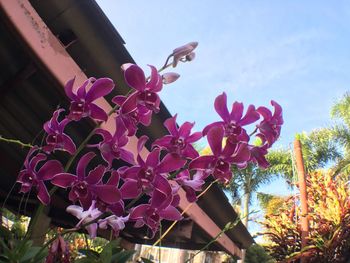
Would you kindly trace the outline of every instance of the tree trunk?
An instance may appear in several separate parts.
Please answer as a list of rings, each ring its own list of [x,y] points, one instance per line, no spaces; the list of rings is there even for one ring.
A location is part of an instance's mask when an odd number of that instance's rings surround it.
[[[249,214],[249,206],[251,195],[251,193],[247,191],[244,195],[244,200],[243,215],[244,219],[243,217],[243,224],[244,224],[246,228],[248,228]]]
[[[249,206],[251,195],[251,194],[247,189],[244,195],[244,199],[243,216],[244,217],[242,221],[242,222],[248,230],[249,214]],[[242,250],[242,257],[240,261],[237,261],[244,263],[245,260],[246,250]]]

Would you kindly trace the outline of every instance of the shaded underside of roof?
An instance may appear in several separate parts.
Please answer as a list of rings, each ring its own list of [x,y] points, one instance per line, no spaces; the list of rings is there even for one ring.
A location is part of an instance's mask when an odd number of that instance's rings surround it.
[[[5,16],[1,13],[0,33],[0,136],[40,145],[42,138],[42,124],[49,119],[58,105],[67,108],[69,105],[62,88],[39,61],[21,41],[19,37],[14,33]],[[66,50],[87,76],[102,77],[107,76],[113,79],[117,85],[117,89],[109,96],[108,100],[118,94],[126,94],[128,89],[123,80],[120,70],[120,65],[127,62],[134,62],[125,48],[123,40],[94,1],[90,0],[81,1],[63,0],[42,1],[38,0],[32,0],[31,3],[50,29],[66,47]],[[34,211],[38,204],[33,193],[29,196],[18,194],[19,186],[14,184],[21,167],[27,150],[11,144],[0,143],[0,203],[6,202],[6,206],[13,211],[29,215]],[[173,232],[164,240],[163,245],[192,249],[202,248],[211,238],[197,225],[188,219],[178,223]],[[237,216],[223,193],[218,186],[213,186],[199,202],[200,206],[221,229],[230,221],[234,221]],[[69,204],[66,191],[61,188],[52,198],[52,204],[49,214],[54,225],[71,227],[75,220],[64,211]],[[152,139],[160,137],[166,133],[162,123],[171,115],[162,103],[160,113],[154,117],[150,127],[142,127],[137,134],[146,134]],[[248,247],[252,242],[252,238],[240,222],[236,228],[226,233],[239,247]],[[67,131],[78,145],[95,125],[91,122],[85,121],[78,125],[72,124]],[[144,243],[151,243],[155,240],[144,239],[147,234],[147,229],[134,230],[130,224],[122,235],[131,242]],[[68,159],[66,154],[57,154],[57,158],[64,162]],[[209,249],[218,250],[222,249],[214,243]],[[164,227],[170,224],[165,222]]]

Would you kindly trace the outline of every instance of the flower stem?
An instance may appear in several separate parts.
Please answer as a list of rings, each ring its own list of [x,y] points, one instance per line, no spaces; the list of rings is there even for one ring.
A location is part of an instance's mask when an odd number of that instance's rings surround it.
[[[170,226],[161,236],[152,246],[153,247],[160,243],[163,238],[171,231],[178,221],[174,221]],[[207,186],[205,190],[200,193],[197,197],[198,199],[206,193],[211,187],[214,184],[219,180],[217,178],[216,180],[212,182]],[[181,215],[185,214],[192,206],[195,203],[191,203],[182,211]]]
[[[253,131],[249,134],[249,138],[250,137],[256,133],[258,129],[258,127],[257,127],[253,130],[255,131]]]
[[[4,142],[16,144],[24,148],[26,147],[30,148],[34,147],[33,145],[28,143],[24,143],[19,140],[5,138],[0,135],[0,141],[4,141]]]
[[[125,210],[126,210],[132,207],[144,194],[144,192],[143,192],[138,195],[140,196],[138,196],[129,203],[125,208]]]
[[[65,172],[68,172],[73,162],[76,158],[78,155],[83,149],[94,134],[96,129],[100,127],[102,124],[102,122],[98,122],[96,126],[88,135],[84,140],[79,146],[74,155],[70,157],[70,158],[65,166]],[[27,236],[30,237],[31,235],[32,230],[36,223],[39,216],[43,211],[44,207],[44,205],[40,203],[40,204],[34,215],[31,220],[27,233]],[[108,116],[109,116],[115,112],[115,110],[117,110],[119,106],[118,105],[114,106],[108,114]],[[49,192],[50,195],[53,195],[58,188],[57,186],[54,186]]]
[[[196,256],[200,253],[205,250],[212,244],[218,240],[224,233],[233,228],[242,220],[239,218],[235,220],[235,221],[227,223],[223,229],[209,242],[193,255],[184,262],[184,263],[191,262],[194,258]]]

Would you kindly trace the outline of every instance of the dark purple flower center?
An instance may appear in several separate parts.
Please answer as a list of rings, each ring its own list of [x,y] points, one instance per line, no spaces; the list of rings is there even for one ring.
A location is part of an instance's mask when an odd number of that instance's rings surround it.
[[[151,181],[152,182],[154,178],[154,172],[152,168],[148,167],[146,170],[145,168],[141,170],[139,175],[143,186],[144,187],[147,189]]]
[[[235,123],[231,122],[225,125],[225,136],[229,136],[235,134],[235,135],[239,135],[241,132],[241,127],[236,125]]]
[[[57,133],[56,134],[52,134],[48,135],[47,139],[47,143],[50,145],[57,145],[59,146],[63,144],[63,140],[61,135]]]
[[[114,157],[118,159],[120,156],[120,148],[117,143],[113,143],[115,144],[112,144],[111,149],[113,153],[113,155],[116,156]]]
[[[83,198],[87,196],[88,192],[87,183],[85,182],[79,182],[75,184],[72,189],[76,195],[80,198]]]
[[[178,148],[183,149],[185,146],[185,140],[182,138],[174,138],[173,141],[173,145]]]
[[[36,185],[36,181],[35,176],[31,173],[28,172],[24,174],[22,178],[23,184],[29,186]]]
[[[139,121],[139,114],[137,109],[129,113],[129,115],[131,119],[133,122],[133,123],[137,124]]]
[[[144,102],[146,107],[153,109],[154,106],[157,100],[158,96],[155,92],[147,91],[145,91],[141,93],[139,97],[141,101],[143,101]]]
[[[229,172],[230,168],[230,167],[229,163],[221,159],[218,159],[217,163],[216,164],[215,170],[222,173],[226,173]]]
[[[87,106],[85,102],[86,101],[80,100],[82,101],[72,101],[70,107],[70,113],[74,120],[75,119],[80,119],[80,118],[88,116],[90,112],[88,111]]]

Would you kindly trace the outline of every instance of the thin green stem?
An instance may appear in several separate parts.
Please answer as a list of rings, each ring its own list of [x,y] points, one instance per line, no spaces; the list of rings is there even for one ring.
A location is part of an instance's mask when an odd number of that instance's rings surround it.
[[[201,252],[205,250],[212,244],[218,240],[224,233],[232,229],[240,222],[246,217],[249,215],[247,215],[241,218],[239,216],[237,219],[232,222],[228,222],[222,230],[209,242],[198,251],[192,256],[183,263],[191,262],[190,261]],[[254,211],[250,214],[256,213],[256,211]]]
[[[138,196],[129,203],[125,208],[125,210],[129,209],[130,208],[138,201],[139,201],[139,200],[144,194],[144,192],[143,192],[138,195],[140,196]]]
[[[70,157],[65,167],[65,172],[68,172],[73,162],[81,151],[82,151],[88,142],[94,134],[95,130],[101,126],[103,122],[99,122],[96,126],[88,135],[84,140],[79,146],[74,155]],[[28,237],[32,236],[31,235],[32,229],[36,223],[39,216],[42,213],[44,206],[41,202],[31,221],[27,232]],[[108,116],[109,116],[115,112],[115,110],[117,110],[119,106],[118,105],[114,106],[108,114]],[[59,187],[55,186],[50,190],[49,195],[53,195],[58,188]]]
[[[5,138],[0,135],[0,141],[4,141],[4,142],[16,144],[24,148],[26,147],[30,148],[34,147],[33,145],[28,143],[24,143],[19,140]]]
[[[159,243],[158,249],[159,249],[158,253],[159,251],[159,262],[161,262],[161,240]],[[160,223],[159,233],[159,237],[163,236],[162,235],[162,226]]]
[[[33,259],[38,255],[47,247],[56,240],[59,235],[63,236],[70,233],[76,232],[81,229],[82,229],[91,224],[98,222],[98,220],[99,220],[106,217],[110,215],[110,213],[103,213],[103,214],[93,220],[81,225],[78,227],[73,228],[63,231],[60,233],[56,233],[51,239],[46,242],[36,254],[33,258]]]
[[[223,229],[209,242],[198,251],[192,256],[185,261],[184,263],[191,262],[192,259],[200,253],[205,250],[212,244],[218,240],[224,233],[236,226],[241,219],[239,217],[238,221],[237,219],[233,222],[231,222],[227,223]]]
[[[249,138],[250,137],[256,133],[258,129],[258,127],[257,127],[249,134]]]

